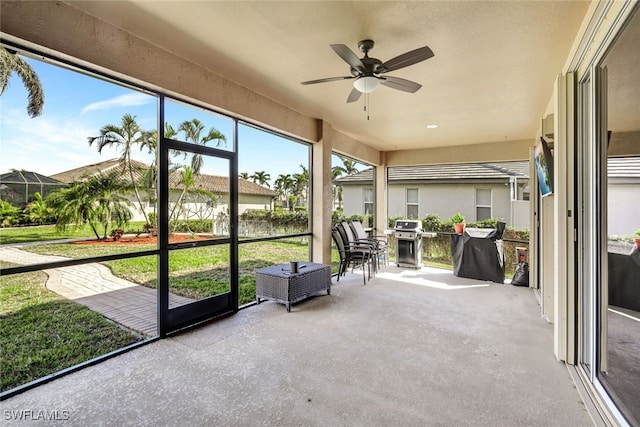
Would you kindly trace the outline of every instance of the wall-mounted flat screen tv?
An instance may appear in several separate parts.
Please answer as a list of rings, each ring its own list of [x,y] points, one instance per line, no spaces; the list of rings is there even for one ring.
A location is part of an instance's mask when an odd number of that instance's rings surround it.
[[[534,147],[534,157],[540,192],[542,197],[553,194],[553,180],[554,176],[553,165],[553,158],[548,145],[544,138],[540,137]]]

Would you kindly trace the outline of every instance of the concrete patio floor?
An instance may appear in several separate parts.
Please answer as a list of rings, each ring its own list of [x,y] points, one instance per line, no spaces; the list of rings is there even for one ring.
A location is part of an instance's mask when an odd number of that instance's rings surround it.
[[[283,426],[594,426],[565,365],[554,358],[552,344],[553,326],[541,319],[536,297],[531,289],[458,278],[449,271],[425,268],[419,271],[390,267],[363,286],[360,273],[350,274],[333,285],[331,296],[321,295],[293,305],[289,314],[281,303],[267,302],[163,340],[157,341],[28,391],[0,403],[4,414],[45,411],[59,415],[60,421],[16,421],[4,416],[6,425],[52,425],[247,426],[274,425]]]

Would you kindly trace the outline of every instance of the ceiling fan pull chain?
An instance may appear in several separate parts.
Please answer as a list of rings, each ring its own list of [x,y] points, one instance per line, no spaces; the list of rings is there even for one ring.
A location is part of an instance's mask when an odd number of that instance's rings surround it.
[[[365,94],[365,110],[367,113],[367,120],[370,120],[370,116],[369,114],[370,110],[369,99],[369,93]]]

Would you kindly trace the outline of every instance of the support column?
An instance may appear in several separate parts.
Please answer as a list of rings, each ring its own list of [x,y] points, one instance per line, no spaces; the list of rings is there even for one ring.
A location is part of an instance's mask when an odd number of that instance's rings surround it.
[[[319,137],[318,142],[313,144],[312,149],[312,196],[313,200],[312,219],[312,230],[313,234],[312,247],[312,261],[318,263],[331,264],[331,234],[332,192],[331,157],[332,153],[332,148],[331,143],[328,139],[329,131],[330,126],[325,122],[319,122]]]
[[[387,183],[386,152],[381,152],[381,164],[376,167],[375,180],[375,207],[376,205],[375,214],[374,235],[382,235],[384,230],[388,228],[387,190]]]

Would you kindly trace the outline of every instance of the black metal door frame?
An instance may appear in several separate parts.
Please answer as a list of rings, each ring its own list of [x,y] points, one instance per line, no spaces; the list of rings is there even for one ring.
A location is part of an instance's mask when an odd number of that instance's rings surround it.
[[[238,261],[237,212],[238,198],[236,141],[237,137],[237,121],[234,121],[233,150],[229,151],[164,138],[164,96],[159,98],[158,167],[158,237],[159,249],[158,272],[158,324],[159,334],[162,338],[167,334],[211,318],[238,311]],[[210,240],[185,244],[169,244],[169,157],[171,150],[178,150],[182,152],[204,155],[229,160],[229,238]],[[169,255],[171,251],[203,246],[213,246],[222,244],[229,245],[229,274],[230,292],[214,296],[169,309]]]

